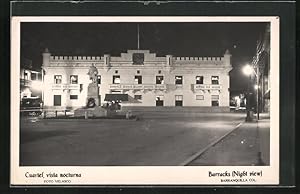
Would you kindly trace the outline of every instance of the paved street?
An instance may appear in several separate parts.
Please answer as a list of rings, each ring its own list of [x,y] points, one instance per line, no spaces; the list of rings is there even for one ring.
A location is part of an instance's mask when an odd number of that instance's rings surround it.
[[[216,165],[222,165],[231,166],[236,165],[240,166],[261,165],[270,165],[270,122],[269,118],[264,115],[262,115],[260,120],[257,122],[244,123],[238,128],[224,138],[214,146],[204,152],[191,162],[188,165],[200,166],[207,165],[211,166]]]
[[[95,119],[84,120],[76,119],[44,119],[33,122],[30,120],[21,120],[21,165],[117,165],[179,165],[187,159],[208,145],[231,131],[240,123],[244,121],[245,113],[194,113],[193,115],[181,117],[173,116],[167,119],[167,115],[161,117],[157,116],[154,118],[145,118],[137,121],[129,120]]]

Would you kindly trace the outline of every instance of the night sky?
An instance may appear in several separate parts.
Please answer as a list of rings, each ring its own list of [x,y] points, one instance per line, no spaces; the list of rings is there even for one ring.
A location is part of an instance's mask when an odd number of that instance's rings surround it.
[[[231,90],[245,90],[248,79],[241,73],[241,66],[251,62],[255,52],[257,41],[264,31],[266,23],[238,23],[140,23],[140,49],[150,50],[160,56],[164,56],[168,54],[175,56],[222,56],[227,48],[231,52],[233,69],[230,74],[231,76]],[[21,65],[24,58],[32,60],[33,68],[40,68],[42,63],[42,53],[46,47],[52,54],[68,56],[72,55],[91,56],[101,56],[104,54],[110,54],[113,56],[119,56],[121,52],[125,52],[130,49],[137,49],[137,23],[44,23],[21,23]]]

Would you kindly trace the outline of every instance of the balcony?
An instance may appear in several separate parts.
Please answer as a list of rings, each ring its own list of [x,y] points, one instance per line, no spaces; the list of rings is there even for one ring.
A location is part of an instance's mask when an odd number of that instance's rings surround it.
[[[164,84],[111,84],[110,86],[109,84],[109,89],[116,90],[166,90],[166,85]]]
[[[221,85],[205,84],[192,84],[192,87],[191,87],[194,92],[196,91],[203,90],[221,90],[222,88],[222,86]]]
[[[20,79],[20,85],[22,86],[26,86],[30,87],[32,81],[27,79]]]
[[[53,90],[80,90],[80,84],[53,84],[51,88]]]

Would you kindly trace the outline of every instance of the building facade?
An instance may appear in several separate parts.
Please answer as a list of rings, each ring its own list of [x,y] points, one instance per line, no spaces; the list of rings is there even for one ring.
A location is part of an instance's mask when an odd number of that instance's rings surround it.
[[[268,25],[270,24],[266,25],[265,29],[262,35],[258,41],[256,50],[256,54],[253,59],[254,68],[258,70],[257,72],[258,80],[258,101],[259,111],[262,112],[270,112],[270,25]]]
[[[178,106],[199,108],[204,107],[209,108],[214,107],[221,110],[229,111],[229,105],[230,101],[229,92],[230,83],[229,72],[232,68],[231,63],[231,55],[228,50],[220,57],[175,57],[171,55],[160,57],[148,50],[130,50],[117,56],[103,55],[105,56],[53,56],[47,49],[43,54],[44,84],[44,103],[45,107],[70,108],[86,107],[88,93],[87,88],[91,81],[88,74],[90,66],[94,66],[98,69],[97,81],[99,88],[99,102],[102,105],[113,99],[109,99],[110,94],[125,94],[128,98],[122,101],[121,105],[123,109],[129,108],[148,107],[174,107]]]
[[[261,70],[261,81],[262,99],[262,110],[265,112],[270,112],[270,27],[268,24],[265,30],[262,55],[260,57],[260,61],[259,65]]]
[[[42,74],[40,71],[32,70],[33,69],[22,67],[24,68],[20,68],[20,97],[21,101],[23,98],[40,97],[41,99],[42,95],[42,91],[41,89],[42,83]]]

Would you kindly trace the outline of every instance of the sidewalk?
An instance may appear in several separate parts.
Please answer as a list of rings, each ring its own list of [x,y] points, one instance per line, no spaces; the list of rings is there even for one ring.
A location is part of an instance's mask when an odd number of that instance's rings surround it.
[[[270,120],[268,115],[262,114],[258,122],[255,121],[250,123],[244,122],[242,125],[216,144],[208,149],[194,160],[187,165],[194,166],[212,166],[216,165],[229,166],[241,166],[264,165],[269,165],[270,161],[269,155],[270,151]]]

